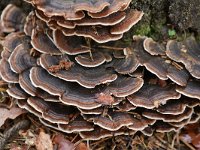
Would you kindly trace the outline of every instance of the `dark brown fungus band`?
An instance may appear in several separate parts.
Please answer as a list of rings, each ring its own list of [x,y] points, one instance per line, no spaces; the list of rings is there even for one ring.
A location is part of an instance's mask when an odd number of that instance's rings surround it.
[[[31,12],[30,12],[26,18],[26,20],[24,26],[24,32],[26,35],[31,37],[33,29],[34,29],[36,19],[35,14],[33,11]]]
[[[129,31],[131,27],[141,20],[142,17],[144,13],[140,11],[135,10],[132,10],[128,11],[128,12],[125,19],[120,22],[120,23],[113,26],[110,31],[112,33],[110,34],[114,34],[117,35],[122,34],[128,31],[128,29]]]
[[[121,127],[126,126],[132,125],[134,122],[134,117],[127,113],[115,112],[113,113],[109,113],[108,115],[113,119],[111,119],[107,116],[96,116],[93,118],[90,119],[95,123],[93,124],[95,124],[101,127],[102,128],[103,128],[110,131],[116,131],[120,129]]]
[[[142,87],[144,82],[142,78],[136,78],[130,77],[118,76],[117,80],[116,80],[109,84],[107,91],[117,97],[125,97],[132,94],[136,92]]]
[[[9,83],[18,83],[18,77],[19,79],[18,75],[19,74],[17,74],[11,70],[10,66],[7,60],[5,59],[1,59],[0,62],[0,75],[3,80]]]
[[[186,108],[187,105],[188,107],[187,103],[183,103],[179,102],[183,99],[180,98],[179,100],[174,100],[166,101],[168,102],[164,105],[163,105],[156,109],[157,111],[163,114],[170,114],[175,115],[182,114]]]
[[[146,127],[145,129],[141,131],[144,135],[148,136],[152,136],[154,132],[154,130],[150,127]]]
[[[102,104],[97,102],[97,99],[96,94],[91,94],[89,90],[83,89],[81,88],[78,90],[73,89],[73,91],[68,93],[64,93],[60,99],[61,102],[67,105],[72,105],[82,109],[90,110],[93,109],[100,107]],[[77,89],[76,86],[75,88]]]
[[[124,12],[118,12],[113,14],[112,14],[107,17],[98,18],[94,18],[86,17],[80,20],[74,21],[73,23],[78,26],[90,26],[94,25],[93,26],[97,25],[108,26],[112,26],[117,24],[124,20],[126,16],[126,13]]]
[[[173,99],[179,99],[181,96],[182,95],[175,91],[176,86],[174,85],[170,85],[166,87],[161,87],[157,85],[145,84],[139,91],[133,94],[128,96],[127,98],[134,106],[148,108],[148,109],[152,109],[157,107],[157,108],[161,105],[165,105],[168,100]]]
[[[5,59],[7,61],[9,58],[11,54],[10,52],[4,49],[1,53],[1,59]]]
[[[101,113],[105,110],[104,107],[99,107],[97,108],[88,110],[84,109],[80,109],[79,107],[79,109],[81,113],[81,114],[85,115],[89,114],[87,115],[92,115],[93,114],[98,115],[103,114]]]
[[[8,34],[3,41],[2,44],[5,50],[10,51],[8,52],[13,52],[15,48],[19,45],[23,43],[26,43],[28,39],[26,38],[23,32],[13,32],[9,34]]]
[[[146,38],[143,43],[144,49],[149,53],[152,55],[165,55],[165,50],[166,52],[165,45],[164,44],[160,44],[156,42],[151,38]]]
[[[35,16],[39,19],[47,23],[52,19],[50,18],[46,16],[45,16],[44,12],[43,12],[39,10],[35,10]],[[63,18],[63,20],[64,20],[64,19]],[[67,20],[66,19],[66,21],[67,21]]]
[[[84,47],[85,45],[86,47],[86,43],[84,39],[84,38],[72,36],[72,37],[70,36],[68,37],[63,34],[61,30],[54,30],[53,33],[53,37],[56,47],[58,47],[61,52],[71,55],[74,55],[82,53],[90,52],[90,48]]]
[[[25,21],[25,15],[20,8],[19,8],[12,4],[8,4],[4,10],[3,11],[1,15],[1,24],[3,28],[4,32],[8,32],[19,31],[23,30],[23,25]]]
[[[32,67],[31,71],[30,72],[30,78],[32,83],[35,87],[40,88],[49,93],[50,94],[58,96],[62,95],[65,91],[67,88],[68,90],[68,85],[63,83],[63,81],[57,78],[53,77],[46,71],[40,67]]]
[[[45,100],[45,101],[54,102],[59,102],[59,97],[51,95],[50,94],[46,92],[41,89],[35,87],[31,81],[29,74],[30,76],[30,69],[28,69],[24,71],[19,75],[19,84],[22,89],[27,93],[32,96],[36,96],[41,98]]]
[[[200,118],[200,107],[199,106],[195,106],[197,107],[194,107],[194,113],[191,117],[189,123],[196,123]]]
[[[20,84],[12,84],[14,85],[10,85],[9,89],[6,90],[9,95],[16,99],[26,99],[30,96],[18,85]]]
[[[89,131],[93,131],[94,129],[94,125],[92,123],[88,122],[87,121],[82,118],[84,117],[79,116],[77,117],[72,121],[67,124],[60,124],[58,125],[59,129],[63,130],[65,132],[69,133],[80,132]]]
[[[143,111],[142,115],[145,117],[146,117],[150,119],[161,120],[165,122],[179,122],[185,119],[190,118],[193,112],[193,109],[191,108],[186,108],[182,114],[174,115],[175,114],[170,115],[172,114],[161,114],[153,110],[147,110]]]
[[[40,122],[47,127],[49,127],[53,129],[61,131],[60,130],[58,127],[58,124],[54,123],[52,123],[46,120],[41,117],[39,117]],[[64,132],[63,130],[62,132]]]
[[[133,124],[128,126],[129,129],[137,131],[141,131],[148,127],[150,125],[152,125],[157,121],[153,119],[149,119],[141,116],[140,118],[136,118],[135,116],[133,123]]]
[[[25,46],[27,45],[21,44],[17,46],[12,53],[8,60],[12,71],[17,72],[15,73],[20,73],[27,69],[31,67],[36,66],[36,59],[31,56],[30,55],[29,51],[29,47]]]
[[[2,21],[0,19],[0,38],[1,40],[5,38],[6,34],[5,35],[5,30],[2,24]]]
[[[38,91],[38,89],[34,87],[32,83],[31,82],[29,75],[30,74],[30,70],[29,69],[24,71],[19,75],[19,83],[22,89],[23,87],[24,91],[27,91],[25,92],[32,96],[36,96]]]
[[[75,82],[79,83],[80,85],[85,87],[88,88],[93,88],[98,85],[107,83],[112,82],[117,79],[117,75],[112,70],[108,70],[102,65],[98,67],[92,68],[86,68],[81,66],[77,64],[75,64],[72,66],[66,70],[67,69],[62,69],[56,72],[48,72],[51,74],[56,77],[57,77],[66,81]],[[68,59],[63,57],[57,56],[53,56],[45,54],[42,54],[41,58],[40,56],[40,63],[43,68],[47,70],[48,70],[49,67],[56,65],[58,65],[60,61],[65,60],[63,61],[68,61]],[[98,71],[98,75],[97,73]]]
[[[192,124],[198,122],[200,118],[200,115],[196,114],[193,114],[190,119],[189,122],[189,124]]]
[[[17,103],[19,107],[24,109],[28,111],[36,116],[40,118],[41,116],[42,118],[42,114],[41,113],[37,111],[29,105],[28,106],[27,100],[23,100],[25,99],[21,100],[19,99],[18,98]]]
[[[200,100],[200,91],[199,93],[200,89],[200,83],[197,79],[197,81],[193,80],[195,81],[189,81],[185,87],[177,86],[176,91],[182,94],[183,95],[188,96],[186,97],[196,98]]]
[[[106,58],[102,52],[96,51],[97,52],[92,52],[91,56],[92,55],[91,57],[90,54],[85,54],[79,55],[75,57],[76,62],[82,66],[87,67],[96,67],[101,65],[106,62]]]
[[[92,26],[85,26],[84,28],[80,26],[79,26],[74,29],[63,29],[63,32],[65,36],[72,36],[76,35],[77,36],[81,36],[93,39],[95,41],[98,43],[105,43],[111,41],[115,41],[120,39],[124,36],[121,34],[115,34],[115,35],[110,33],[110,27]]]
[[[199,99],[186,97],[183,99],[180,100],[184,103],[182,104],[186,104],[188,106],[186,107],[194,108],[199,106]]]
[[[131,53],[127,55],[126,56],[126,57],[118,59],[114,59],[113,64],[113,68],[114,66],[115,71],[121,74],[127,74],[132,73],[137,69],[140,64],[134,52],[132,53]],[[131,49],[127,48],[123,51],[131,51],[129,50]]]
[[[103,138],[115,136],[120,135],[133,135],[137,132],[133,130],[121,129],[120,129],[116,131],[111,131],[104,129],[103,129],[99,127],[95,127],[93,131],[80,132],[80,135],[83,139],[88,140],[99,140]]]
[[[124,1],[118,0],[114,0],[114,2],[113,0],[109,6],[104,8],[101,12],[95,13],[88,12],[88,15],[92,17],[93,18],[99,18],[106,17],[116,12],[123,11],[126,9],[127,9],[127,8],[131,2],[131,0],[122,0]]]
[[[113,132],[112,132],[108,130],[103,129],[99,127],[97,127],[92,131],[90,131],[80,132],[80,137],[81,135],[82,139],[91,140],[99,140],[103,138],[114,136]]]
[[[55,22],[57,23],[54,23],[61,27],[69,29],[73,29],[77,26],[76,25],[74,22],[67,20],[55,18],[54,20],[50,20],[47,24],[54,21]],[[55,31],[57,29],[55,26]]]
[[[167,124],[169,124],[175,127],[181,128],[185,125],[188,124],[191,118],[186,118],[188,119],[185,119],[179,122],[171,122]]]
[[[176,42],[178,41],[172,40],[168,41],[167,45],[167,49],[166,53],[168,57],[169,57],[173,60],[177,62],[183,63],[184,64],[186,69],[189,71],[192,76],[198,79],[200,79],[200,60],[199,56],[200,54],[199,50],[200,46],[196,41],[194,37],[190,37],[185,40],[186,41],[180,42]]]
[[[157,121],[157,122],[154,127],[157,132],[165,133],[166,132],[176,131],[180,128],[176,127],[175,127],[167,123],[165,123],[162,121]]]
[[[39,112],[42,113],[43,118],[48,121],[54,123],[68,124],[68,123],[70,119],[70,115],[77,113],[76,109],[75,109],[72,107],[63,105],[58,103],[50,102],[45,102],[43,99],[35,97],[29,97],[27,101],[29,105],[35,109]]]
[[[42,53],[53,54],[59,55],[63,54],[61,52],[54,44],[44,32],[45,31],[39,31],[35,29],[32,31],[31,42],[31,43],[33,47],[34,48],[38,51]]]
[[[115,107],[119,110],[115,110],[117,111],[126,112],[127,111],[128,112],[132,110],[135,110],[137,107],[131,104],[129,101],[125,100],[123,101],[120,103],[118,103],[120,104]]]

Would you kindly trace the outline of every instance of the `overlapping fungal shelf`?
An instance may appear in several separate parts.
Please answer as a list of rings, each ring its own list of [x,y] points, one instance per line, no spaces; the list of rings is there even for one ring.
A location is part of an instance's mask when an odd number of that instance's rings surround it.
[[[1,16],[1,26],[3,26],[3,32],[7,34],[2,43],[4,49],[1,53],[0,68],[0,77],[9,84],[8,93],[11,97],[17,99],[18,106],[25,109],[39,117],[40,121],[47,126],[66,133],[78,133],[85,140],[96,140],[110,136],[125,135],[132,135],[140,132],[148,136],[152,135],[155,132],[162,132],[177,131],[185,125],[191,123],[196,122],[200,117],[199,109],[200,105],[200,96],[199,92],[200,88],[200,77],[198,65],[200,61],[198,57],[200,46],[192,36],[181,43],[174,40],[166,43],[158,43],[149,38],[134,35],[131,45],[124,47],[118,47],[106,46],[98,43],[113,41],[122,38],[124,32],[126,32],[142,18],[143,12],[129,8],[130,0],[99,0],[77,1],[73,0],[67,1],[61,0],[57,1],[53,0],[48,1],[44,0],[29,0],[35,9],[26,18],[22,10],[11,4],[6,7]],[[14,14],[18,14],[19,18],[15,16]]]

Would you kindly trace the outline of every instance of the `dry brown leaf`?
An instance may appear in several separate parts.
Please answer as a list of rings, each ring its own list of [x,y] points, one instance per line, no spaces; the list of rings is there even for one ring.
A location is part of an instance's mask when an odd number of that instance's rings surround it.
[[[11,107],[10,109],[4,108],[0,108],[0,119],[1,117],[0,122],[0,127],[3,125],[7,118],[8,119],[14,119],[20,115],[24,113],[26,113],[26,111],[16,106]]]
[[[22,147],[16,147],[9,149],[12,150],[28,150],[28,147],[24,147],[26,146]]]
[[[83,143],[78,144],[78,145],[75,150],[88,150],[88,149],[85,143],[81,142]]]
[[[8,150],[28,150],[30,148],[26,145],[20,145],[16,143],[12,143],[10,146],[10,149]]]
[[[199,123],[193,123],[195,124],[190,124],[185,127],[186,133],[182,133],[180,136],[181,139],[187,143],[190,143],[194,145],[196,147],[194,148],[200,149],[200,127]]]
[[[37,150],[53,150],[53,145],[49,134],[46,133],[42,130],[40,130],[40,132],[36,140],[36,141],[35,145]]]
[[[193,139],[192,143],[196,148],[200,149],[200,134],[196,135],[197,136]]]
[[[56,135],[53,140],[53,143],[57,145],[58,149],[56,150],[74,150],[75,148],[74,144],[68,140],[63,137],[65,136],[60,135]]]
[[[36,136],[31,129],[29,129],[25,131],[23,130],[19,131],[19,135],[23,137],[25,140],[25,144],[29,145],[30,146],[34,146],[35,145],[36,137]]]

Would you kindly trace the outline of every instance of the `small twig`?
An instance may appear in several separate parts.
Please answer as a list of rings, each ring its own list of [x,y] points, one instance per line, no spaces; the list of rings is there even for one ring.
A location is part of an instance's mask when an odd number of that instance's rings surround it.
[[[172,140],[171,147],[174,148],[175,146],[175,141],[177,141],[178,146],[180,146],[179,137],[179,130],[174,136]]]
[[[140,139],[142,138],[138,136],[138,138],[139,140],[146,150],[148,149],[146,143],[145,145],[144,139]]]
[[[154,136],[164,145],[169,149],[174,150],[173,146],[172,148],[171,145],[167,144],[169,143],[165,141],[156,135]]]
[[[92,61],[94,61],[92,53],[91,40],[90,38],[85,38],[87,45],[89,48],[90,49],[89,54]]]
[[[180,135],[180,130],[178,130],[177,135],[176,142],[179,149],[180,146],[180,137],[179,133]]]
[[[113,50],[120,50],[121,51],[125,49],[123,48],[116,47],[110,46],[105,46],[101,45],[103,46],[98,46],[99,48],[103,48]]]
[[[90,150],[90,142],[91,141],[87,140],[87,149]]]
[[[162,143],[155,143],[156,146],[160,148],[158,149],[162,148],[163,149],[167,149],[168,150],[166,146],[167,145],[165,145]]]
[[[180,138],[180,141],[184,144],[191,150],[195,150],[195,148],[191,146],[191,145]]]
[[[177,138],[178,134],[174,135],[173,139],[172,137],[171,147],[174,148],[175,142],[175,141]]]
[[[71,140],[72,144],[78,136],[78,134],[74,135],[76,136]]]
[[[21,130],[29,127],[30,123],[30,121],[28,120],[23,120],[19,122],[12,127],[6,131],[5,132],[1,138],[0,141],[0,150],[3,150],[5,146],[9,139],[10,140],[14,135],[18,134],[19,130]]]
[[[109,138],[104,138],[100,140],[98,140],[90,144],[92,146],[96,145],[100,145],[100,143],[104,142],[110,138],[108,137]]]

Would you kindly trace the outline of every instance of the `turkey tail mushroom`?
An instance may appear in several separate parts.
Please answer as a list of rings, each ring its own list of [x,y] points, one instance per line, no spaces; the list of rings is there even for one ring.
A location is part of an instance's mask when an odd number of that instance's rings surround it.
[[[10,3],[3,11],[0,22],[2,27],[2,33],[6,35],[3,39],[2,43],[3,49],[1,53],[0,68],[0,76],[8,85],[7,93],[13,98],[17,100],[18,107],[25,109],[39,118],[44,125],[65,133],[76,133],[84,140],[98,140],[103,138],[121,135],[133,135],[139,133],[150,136],[155,132],[165,132],[176,131],[188,124],[198,121],[200,117],[199,107],[200,103],[199,62],[198,54],[199,44],[193,36],[181,42],[174,40],[167,41],[167,43],[157,42],[150,38],[134,35],[133,40],[128,44],[121,39],[124,33],[129,31],[131,27],[141,20],[144,13],[140,11],[129,8],[131,0],[101,0],[97,1],[89,0],[85,1],[81,0],[27,0],[31,3],[34,10],[27,15],[19,8]]]

